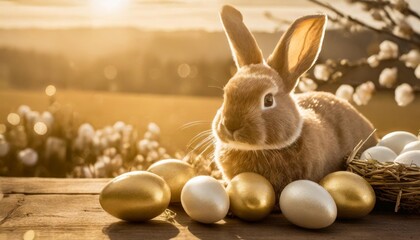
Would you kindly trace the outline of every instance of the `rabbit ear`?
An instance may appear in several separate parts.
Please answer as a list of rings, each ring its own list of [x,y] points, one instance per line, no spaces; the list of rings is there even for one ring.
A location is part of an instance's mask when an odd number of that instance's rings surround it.
[[[281,38],[274,51],[267,60],[268,65],[275,69],[283,79],[285,86],[285,90],[289,92],[292,91],[296,84],[298,78],[314,64],[320,52],[323,40],[327,19],[327,15],[312,15],[303,17],[295,21],[283,35]]]
[[[233,7],[229,5],[226,5],[221,8],[220,17],[223,24],[226,35],[229,41],[229,44],[237,67],[239,68],[245,65],[263,63],[263,57],[261,51],[258,46],[255,39],[251,33],[244,24],[242,14],[238,10]]]

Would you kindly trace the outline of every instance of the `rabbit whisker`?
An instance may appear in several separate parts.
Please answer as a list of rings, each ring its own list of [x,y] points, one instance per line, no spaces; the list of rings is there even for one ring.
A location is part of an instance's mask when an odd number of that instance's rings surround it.
[[[211,130],[206,130],[204,131],[203,131],[199,133],[194,137],[191,139],[187,145],[187,148],[189,148],[196,142],[201,138],[206,137],[208,137],[208,135],[211,135]]]
[[[209,136],[208,136],[205,138],[200,141],[202,142],[199,142],[193,149],[192,148],[190,152],[195,152],[195,151],[203,148],[203,146],[205,146],[213,141],[212,137],[213,138],[210,134]]]
[[[212,122],[210,121],[194,121],[187,123],[178,128],[180,130],[184,130],[188,128],[202,124],[208,124]]]

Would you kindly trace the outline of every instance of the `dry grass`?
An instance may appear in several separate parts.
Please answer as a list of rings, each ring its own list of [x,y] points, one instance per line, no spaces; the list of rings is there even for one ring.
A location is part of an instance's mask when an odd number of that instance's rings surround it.
[[[382,163],[375,160],[367,160],[353,159],[348,166],[348,170],[361,176],[370,183],[370,185],[375,189],[376,196],[379,200],[395,204],[395,212],[397,212],[400,208],[407,211],[414,212],[420,212],[420,168],[416,166],[407,166],[397,163]]]

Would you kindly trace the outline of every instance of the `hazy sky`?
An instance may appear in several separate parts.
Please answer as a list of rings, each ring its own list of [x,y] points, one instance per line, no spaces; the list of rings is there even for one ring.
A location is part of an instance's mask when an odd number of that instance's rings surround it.
[[[118,26],[165,30],[184,29],[222,30],[219,22],[217,13],[221,5],[228,3],[235,5],[243,12],[247,25],[254,30],[260,30],[273,31],[277,25],[264,17],[264,12],[269,11],[274,15],[286,19],[293,19],[306,14],[313,14],[322,10],[314,5],[304,0],[185,0],[76,0],[0,0],[0,28],[27,28],[31,27],[42,28],[92,27],[113,27]],[[329,0],[336,6],[342,9],[349,9],[343,0]],[[420,9],[420,0],[411,0],[412,8]],[[364,17],[363,13],[359,10],[360,17]]]

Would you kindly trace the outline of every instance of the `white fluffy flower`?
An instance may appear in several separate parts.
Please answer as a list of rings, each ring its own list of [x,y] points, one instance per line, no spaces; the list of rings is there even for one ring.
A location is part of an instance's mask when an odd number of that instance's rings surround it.
[[[90,141],[95,135],[95,131],[92,125],[88,123],[81,124],[78,130],[78,135],[81,137],[86,139]]]
[[[159,155],[157,151],[153,150],[151,151],[149,151],[147,156],[146,159],[147,162],[154,162],[158,160],[159,160]]]
[[[155,135],[159,135],[160,133],[160,129],[158,125],[156,123],[152,122],[148,124],[148,131]]]
[[[124,126],[124,127],[121,132],[122,137],[124,142],[129,142],[134,129],[132,125],[128,125]]]
[[[316,78],[320,80],[327,81],[332,73],[333,70],[327,65],[325,64],[316,64],[313,71],[315,78]]]
[[[400,60],[404,62],[406,66],[412,68],[416,68],[420,63],[420,51],[417,49],[412,49],[411,51],[406,54],[403,54],[400,58]]]
[[[104,136],[108,136],[112,135],[115,131],[114,130],[111,126],[106,126],[103,130],[103,132]]]
[[[53,116],[50,112],[46,111],[44,111],[41,115],[42,122],[43,122],[49,127],[51,127],[54,121],[54,117]]]
[[[97,150],[102,150],[106,148],[107,148],[108,144],[108,139],[106,137],[102,136],[96,136],[94,137],[93,137],[92,141],[94,148],[99,149]]]
[[[106,176],[107,170],[106,166],[107,167],[103,161],[99,161],[99,159],[94,165],[95,173],[96,177],[102,178],[104,177],[108,177]]]
[[[114,130],[119,132],[123,130],[125,126],[125,123],[121,121],[116,121],[118,122],[115,122],[113,126]]]
[[[420,79],[420,63],[416,68],[414,73],[415,73],[416,78],[419,79]]]
[[[354,88],[350,85],[346,84],[342,84],[336,91],[336,93],[335,95],[340,98],[344,99],[348,101],[351,100],[352,96],[354,92]]]
[[[33,166],[37,163],[38,159],[38,155],[36,151],[30,148],[26,148],[18,153],[18,157],[19,159],[24,165],[29,166]]]
[[[158,154],[161,156],[165,155],[167,152],[165,148],[161,147],[159,147],[158,150]]]
[[[378,66],[380,62],[379,59],[378,55],[373,55],[368,58],[367,59],[367,63],[368,63],[370,67],[374,68]]]
[[[29,106],[25,105],[21,105],[21,107],[20,105],[17,111],[20,116],[25,117],[26,117],[26,116],[30,111],[31,113],[31,108]]]
[[[10,147],[9,143],[4,140],[0,140],[0,157],[3,157],[7,155],[10,149]]]
[[[91,168],[88,166],[83,166],[82,169],[83,176],[86,178],[92,178],[94,177],[92,172],[93,172]]]
[[[378,54],[378,56],[379,60],[383,60],[397,58],[398,56],[398,45],[392,41],[386,40],[379,45],[380,50]]]
[[[398,106],[406,106],[412,102],[414,100],[415,96],[412,88],[409,84],[405,83],[404,83],[400,85],[395,89],[395,101],[397,102]]]
[[[148,147],[149,150],[152,151],[150,150],[154,150],[158,149],[159,145],[160,144],[156,141],[150,141]]]
[[[379,78],[379,83],[380,85],[385,87],[390,88],[394,85],[397,79],[397,71],[398,71],[396,67],[392,67],[394,68],[386,68],[381,71]]]
[[[317,86],[316,82],[309,78],[301,78],[298,85],[300,91],[303,92],[308,92],[315,91],[317,89],[318,85]]]
[[[397,22],[397,23],[393,30],[393,34],[400,37],[409,39],[413,33],[413,30],[411,26],[403,19],[399,19]]]
[[[144,154],[148,151],[150,142],[148,139],[143,139],[139,141],[137,145],[137,150],[138,148],[139,153]]]
[[[354,94],[353,95],[353,101],[358,105],[367,105],[371,98],[374,90],[375,90],[375,86],[374,86],[373,82],[369,81],[362,84],[357,87]]]
[[[40,121],[41,117],[39,113],[40,112],[34,111],[30,111],[26,113],[26,118],[29,124],[33,125],[37,122]]]
[[[45,155],[46,159],[53,159],[57,161],[65,162],[66,158],[67,145],[65,141],[65,140],[55,137],[48,137],[46,141],[46,143],[45,150],[46,148]]]
[[[404,0],[390,0],[391,4],[395,6],[394,7],[399,11],[402,11],[406,9],[408,7],[408,3]]]
[[[82,151],[86,146],[85,146],[85,142],[83,138],[79,136],[73,141],[73,147],[78,150]]]
[[[120,133],[116,133],[118,132],[114,133],[108,136],[108,140],[111,145],[115,145],[121,140],[121,136]]]

